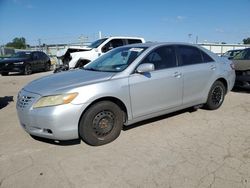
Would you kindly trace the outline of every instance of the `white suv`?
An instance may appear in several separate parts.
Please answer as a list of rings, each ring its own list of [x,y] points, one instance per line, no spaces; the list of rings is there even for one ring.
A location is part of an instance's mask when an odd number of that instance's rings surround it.
[[[88,46],[80,49],[76,52],[70,53],[70,56],[66,59],[68,60],[62,60],[64,65],[64,70],[77,68],[81,67],[90,62],[96,59],[110,50],[117,47],[130,44],[141,43],[145,43],[145,41],[143,38],[135,37],[110,37],[106,38],[103,38],[98,40],[94,42]],[[63,56],[59,57],[58,55],[58,59],[63,58]]]

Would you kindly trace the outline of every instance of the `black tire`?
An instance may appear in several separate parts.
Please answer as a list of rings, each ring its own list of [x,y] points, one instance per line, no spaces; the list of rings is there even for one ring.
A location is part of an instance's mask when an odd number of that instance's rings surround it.
[[[123,126],[123,118],[124,114],[120,107],[114,103],[109,101],[102,101],[95,104],[88,109],[83,115],[80,121],[79,128],[79,134],[82,139],[88,144],[94,146],[98,146],[106,144],[111,142],[117,138],[120,134],[121,130]]]
[[[50,71],[51,67],[51,63],[50,62],[46,62],[44,66],[44,71]]]
[[[219,108],[222,104],[223,103],[226,91],[224,84],[220,81],[216,81],[212,86],[209,92],[208,99],[207,98],[207,103],[205,104],[205,108],[209,110],[215,110]]]
[[[4,76],[8,76],[9,72],[2,72],[1,75]]]
[[[30,64],[26,64],[24,68],[23,74],[26,75],[30,75],[32,73],[32,69]]]

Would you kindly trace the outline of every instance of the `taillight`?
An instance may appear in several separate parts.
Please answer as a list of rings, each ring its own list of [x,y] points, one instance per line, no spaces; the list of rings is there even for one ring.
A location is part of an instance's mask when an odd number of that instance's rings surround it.
[[[232,63],[230,63],[230,67],[234,70],[235,70],[235,65],[232,61]]]

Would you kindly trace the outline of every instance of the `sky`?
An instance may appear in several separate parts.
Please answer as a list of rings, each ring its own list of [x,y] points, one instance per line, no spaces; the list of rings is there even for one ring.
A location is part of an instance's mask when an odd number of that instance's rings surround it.
[[[103,36],[135,36],[144,37],[146,41],[177,42],[195,42],[197,38],[199,42],[213,42],[242,43],[243,38],[250,37],[250,0],[125,0],[26,0],[0,0],[0,45],[6,44],[16,37],[24,37],[29,45],[38,45],[39,41],[47,44],[79,42],[83,40],[91,41],[98,38],[98,33],[100,30]]]

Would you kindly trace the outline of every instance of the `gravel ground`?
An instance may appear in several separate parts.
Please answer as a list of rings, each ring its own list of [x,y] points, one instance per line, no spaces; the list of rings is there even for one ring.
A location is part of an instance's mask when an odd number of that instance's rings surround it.
[[[103,188],[112,187],[151,187],[178,188],[250,188],[250,91],[243,91],[231,92],[226,96],[225,101],[221,108],[215,111],[209,111],[201,109],[194,112],[186,110],[139,123],[123,130],[119,138],[110,144],[99,147],[92,147],[80,141],[70,141],[59,144],[43,140],[36,140],[31,137],[20,127],[15,110],[15,105],[17,93],[25,84],[34,79],[51,73],[51,72],[33,74],[29,76],[16,75],[0,76],[0,187],[18,187],[29,188],[50,187],[71,188],[78,187],[90,188],[99,187]]]

